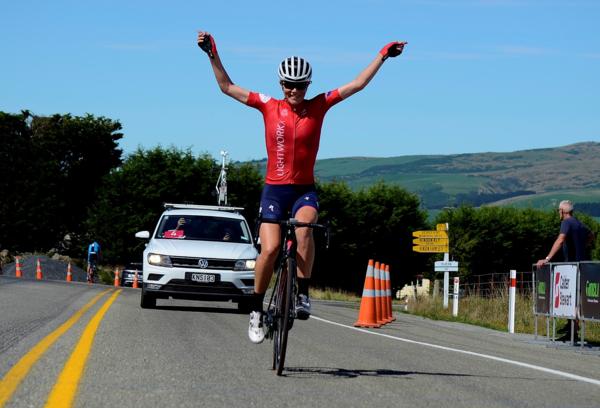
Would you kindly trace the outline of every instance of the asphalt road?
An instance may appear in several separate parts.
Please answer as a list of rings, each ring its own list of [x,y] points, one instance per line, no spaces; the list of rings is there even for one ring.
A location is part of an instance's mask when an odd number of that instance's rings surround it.
[[[290,336],[286,370],[283,377],[277,377],[271,369],[272,342],[254,345],[247,340],[247,316],[238,313],[234,304],[160,300],[156,310],[144,310],[139,307],[139,290],[127,288],[121,290],[99,285],[0,278],[0,407],[28,407],[67,406],[61,402],[52,406],[53,397],[66,395],[59,386],[72,387],[74,407],[137,407],[141,406],[198,407],[276,406],[415,407],[600,407],[600,352],[593,350],[583,352],[567,347],[554,347],[525,335],[513,335],[456,323],[438,322],[397,313],[397,320],[380,329],[358,330],[352,326],[358,314],[356,309],[338,302],[313,302],[313,318],[305,322],[296,322]],[[40,345],[48,335],[57,339],[40,353]],[[100,298],[82,314],[81,309],[100,294]],[[71,366],[73,362],[81,364],[80,376]],[[89,354],[80,354],[88,340]],[[15,386],[16,370],[23,376]],[[55,334],[62,326],[64,334]],[[73,322],[79,311],[81,318]]]

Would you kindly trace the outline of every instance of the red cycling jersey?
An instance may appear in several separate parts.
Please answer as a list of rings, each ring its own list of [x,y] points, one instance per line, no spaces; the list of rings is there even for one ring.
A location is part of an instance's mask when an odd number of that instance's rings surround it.
[[[294,108],[285,100],[277,100],[265,95],[251,92],[247,101],[247,105],[260,110],[263,115],[265,126],[265,136],[267,152],[267,159],[266,184],[314,184],[314,166],[319,146],[321,130],[324,117],[329,108],[342,100],[338,90],[334,90],[325,94],[320,94],[312,99],[303,101],[299,106]]]

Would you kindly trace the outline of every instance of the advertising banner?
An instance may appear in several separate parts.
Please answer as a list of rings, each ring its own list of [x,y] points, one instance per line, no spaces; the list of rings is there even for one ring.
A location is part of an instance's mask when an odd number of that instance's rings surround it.
[[[554,264],[553,267],[553,310],[553,316],[558,317],[563,317],[572,319],[576,318],[577,295],[577,280],[578,264]]]
[[[593,319],[600,320],[600,263],[586,262],[580,262],[580,282],[581,310],[581,314],[584,319]]]
[[[550,314],[551,295],[551,270],[550,265],[547,264],[542,267],[535,270],[535,280],[534,284],[535,302],[535,313],[539,314],[548,315]]]

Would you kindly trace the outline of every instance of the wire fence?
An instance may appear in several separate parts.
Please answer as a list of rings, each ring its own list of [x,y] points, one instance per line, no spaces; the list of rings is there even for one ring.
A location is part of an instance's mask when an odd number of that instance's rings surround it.
[[[510,273],[491,273],[489,274],[473,275],[466,278],[466,280],[460,284],[460,290],[463,295],[486,297],[493,297],[503,293],[508,294],[508,290],[510,286]],[[530,296],[533,292],[533,273],[530,271],[526,272],[517,272],[516,285],[516,291],[521,295]]]

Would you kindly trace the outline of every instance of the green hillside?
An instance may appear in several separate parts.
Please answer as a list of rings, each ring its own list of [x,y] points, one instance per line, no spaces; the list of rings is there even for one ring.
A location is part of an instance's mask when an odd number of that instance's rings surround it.
[[[381,181],[399,185],[419,195],[426,209],[435,209],[467,203],[477,206],[489,204],[502,205],[529,206],[539,208],[549,208],[562,199],[569,198],[576,202],[600,203],[600,142],[584,142],[561,147],[526,150],[504,153],[482,153],[447,155],[424,155],[381,158],[353,157],[318,160],[315,167],[316,178],[321,182],[342,181],[354,189],[359,189]],[[257,162],[264,168],[265,162]]]

